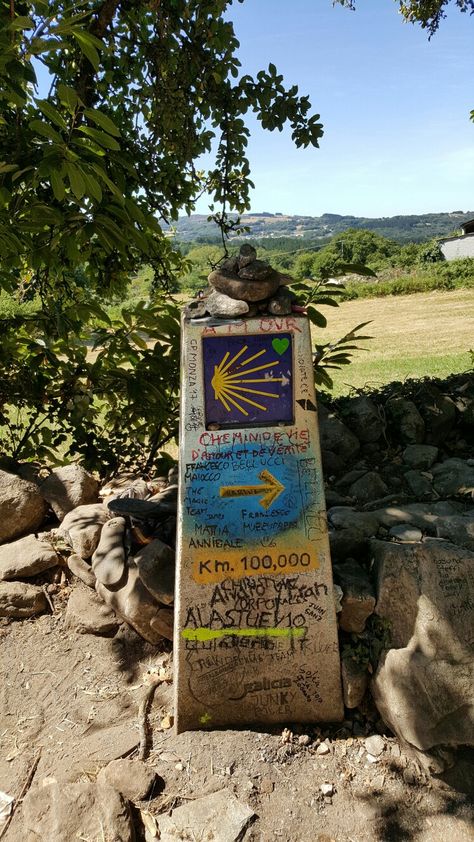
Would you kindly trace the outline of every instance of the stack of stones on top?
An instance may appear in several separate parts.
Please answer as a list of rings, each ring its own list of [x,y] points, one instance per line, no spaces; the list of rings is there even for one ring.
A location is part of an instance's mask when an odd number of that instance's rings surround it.
[[[248,244],[243,244],[240,249],[238,256],[227,258],[214,270],[208,276],[209,287],[204,291],[202,298],[190,302],[185,311],[189,318],[210,316],[219,318],[252,317],[259,314],[286,315],[290,314],[297,298],[286,286],[294,282],[290,276],[279,273],[266,262],[257,259],[255,248]]]

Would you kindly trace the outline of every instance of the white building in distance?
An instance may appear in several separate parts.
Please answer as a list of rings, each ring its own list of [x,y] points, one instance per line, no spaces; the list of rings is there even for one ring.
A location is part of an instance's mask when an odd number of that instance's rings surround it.
[[[469,257],[474,258],[474,219],[461,225],[462,235],[445,238],[439,240],[440,249],[445,259],[450,260]]]

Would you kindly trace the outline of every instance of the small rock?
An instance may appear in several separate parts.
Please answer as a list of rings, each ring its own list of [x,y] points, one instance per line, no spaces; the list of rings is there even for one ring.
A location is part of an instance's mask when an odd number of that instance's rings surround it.
[[[126,560],[124,544],[124,535],[126,522],[123,517],[114,517],[106,522],[103,526],[98,545],[92,557],[92,570],[97,580],[107,587],[113,587],[119,584],[124,575]]]
[[[159,830],[159,836],[160,842],[174,842],[178,839],[190,838],[189,833],[191,827],[193,839],[211,839],[217,842],[236,842],[242,838],[247,827],[254,816],[254,812],[244,803],[238,800],[230,790],[225,789],[202,797],[172,810],[170,814],[159,814],[156,818]]]
[[[385,408],[394,428],[398,433],[402,441],[408,444],[414,444],[423,442],[425,431],[425,425],[423,419],[416,406],[412,401],[399,397],[393,397],[387,401]]]
[[[66,562],[69,570],[90,588],[94,589],[95,587],[96,578],[87,562],[76,554],[71,554]]]
[[[319,400],[318,405],[318,413],[322,448],[330,451],[341,457],[345,461],[352,459],[356,456],[360,448],[359,440],[337,416],[334,412],[327,409],[323,403]]]
[[[286,287],[280,286],[273,297],[269,300],[268,307],[268,312],[273,315],[288,315],[292,312],[292,308],[295,298],[294,294],[289,290]]]
[[[359,634],[364,631],[367,619],[374,611],[376,599],[374,591],[367,573],[363,568],[354,561],[335,566],[335,579],[342,586],[343,594],[341,605],[342,610],[339,616],[339,625],[346,632]]]
[[[234,260],[234,264],[233,271],[238,271],[238,269],[241,269],[256,260],[257,254],[256,249],[248,243],[243,243],[240,248],[239,253],[237,260]],[[225,268],[231,268],[230,266]]]
[[[418,471],[414,470],[410,470],[405,473],[404,478],[411,492],[417,497],[423,499],[429,499],[433,494],[433,487],[429,479]]]
[[[354,497],[359,503],[366,503],[382,497],[387,494],[388,488],[378,473],[371,471],[366,474],[351,485],[348,492],[349,496]]]
[[[100,600],[96,593],[78,587],[73,590],[68,601],[65,617],[65,621],[67,626],[80,634],[109,635],[114,634],[118,629],[120,622],[114,612]]]
[[[367,690],[369,675],[366,666],[350,658],[343,658],[341,662],[341,671],[344,701],[344,705],[350,709],[356,709],[361,703]]]
[[[175,568],[175,552],[168,546],[158,539],[154,539],[137,553],[134,558],[141,580],[155,598],[166,605],[171,605],[174,600]]]
[[[342,413],[343,420],[355,434],[360,442],[367,443],[377,442],[381,437],[384,431],[384,426],[383,418],[376,405],[371,399],[366,396],[360,396],[349,401],[346,408]]]
[[[469,494],[474,496],[474,467],[469,465],[468,462],[458,458],[451,458],[433,467],[432,472],[434,478],[433,483],[436,491],[439,495],[446,496],[452,496],[460,494]]]
[[[375,757],[379,757],[385,749],[385,742],[382,736],[375,734],[365,739],[364,744],[365,748],[367,752]]]
[[[78,507],[65,515],[58,532],[72,547],[75,553],[84,559],[91,558],[96,549],[100,539],[102,528],[109,518],[110,514],[107,508],[101,504],[91,504]]]
[[[104,780],[117,791],[134,803],[146,799],[157,780],[157,776],[153,770],[148,768],[144,762],[137,759],[133,760],[123,758],[114,760],[100,770],[98,777],[98,781]],[[162,787],[162,780],[160,783],[160,790]]]
[[[428,470],[434,463],[438,456],[438,448],[430,445],[424,445],[409,445],[405,450],[403,454],[403,460],[410,468],[422,470]]]
[[[432,383],[428,383],[420,387],[417,397],[419,410],[424,420],[426,432],[426,442],[435,445],[443,444],[446,438],[454,427],[456,420],[456,415],[455,404],[450,398],[446,396]]]
[[[326,742],[322,742],[317,748],[316,750],[316,754],[320,756],[326,755],[330,753],[330,747]]]
[[[379,758],[369,753],[368,753],[366,757],[367,762],[373,764],[377,763],[379,760]]]
[[[30,617],[43,612],[47,606],[47,600],[42,588],[37,586],[20,582],[14,582],[6,581],[0,583],[0,617],[21,618]]]
[[[303,746],[307,746],[311,743],[311,739],[309,735],[305,734],[303,734],[298,737],[298,743]]]
[[[36,484],[25,480],[16,475],[0,469],[0,544],[14,539],[28,532],[35,532],[43,523],[47,510],[47,505]]]
[[[79,465],[72,464],[52,469],[51,473],[43,482],[40,487],[41,494],[50,505],[60,522],[68,512],[81,505],[97,503],[99,485],[92,475]]]
[[[400,542],[407,543],[418,542],[422,540],[422,533],[420,529],[406,524],[393,525],[389,531],[390,536]]]
[[[244,265],[239,267],[238,276],[243,279],[255,281],[261,281],[265,280],[272,275],[274,271],[268,262],[257,259],[248,262]]]
[[[324,796],[331,796],[335,793],[335,788],[333,784],[325,783],[324,783],[320,785],[320,790]]]
[[[242,300],[237,300],[223,293],[214,290],[206,299],[206,308],[210,315],[221,318],[232,318],[247,314],[249,310],[249,306],[247,302]]]
[[[29,535],[16,541],[0,546],[0,580],[8,580],[26,577],[30,577],[56,566],[60,563],[60,559],[52,545],[46,540],[39,539],[34,535]]]

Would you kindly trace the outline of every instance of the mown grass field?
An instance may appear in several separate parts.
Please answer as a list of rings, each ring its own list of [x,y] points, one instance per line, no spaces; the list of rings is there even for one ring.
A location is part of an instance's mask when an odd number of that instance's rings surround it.
[[[334,394],[348,394],[352,388],[376,388],[392,381],[428,376],[441,377],[467,370],[473,365],[468,351],[474,348],[474,290],[465,290],[439,291],[402,296],[355,300],[342,303],[338,309],[327,307],[320,308],[328,320],[328,327],[325,331],[314,330],[314,337],[319,342],[334,341],[348,332],[358,323],[372,320],[362,333],[369,334],[374,338],[364,344],[368,351],[354,351],[354,363],[334,373]]]

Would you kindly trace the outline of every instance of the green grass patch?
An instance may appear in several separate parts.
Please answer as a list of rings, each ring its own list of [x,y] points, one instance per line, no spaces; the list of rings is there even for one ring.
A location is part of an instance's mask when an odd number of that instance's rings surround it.
[[[450,375],[467,371],[472,366],[469,353],[455,353],[443,355],[413,356],[401,358],[372,358],[369,353],[362,359],[356,358],[354,362],[343,370],[334,373],[334,389],[332,394],[336,397],[349,394],[353,389],[368,388],[372,389],[381,387],[393,381],[398,381],[410,378],[419,379],[425,377],[444,379]]]

